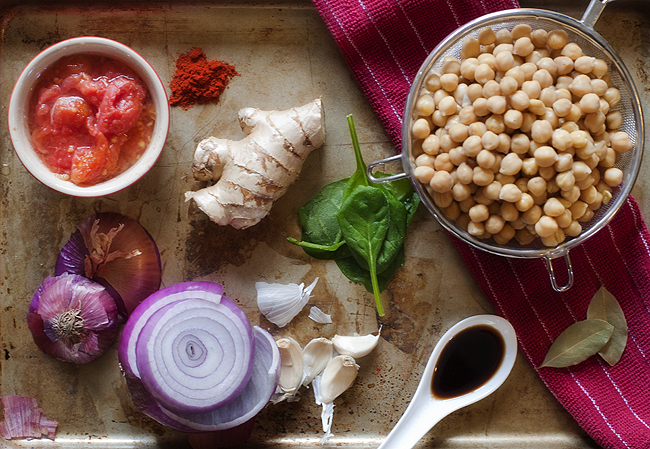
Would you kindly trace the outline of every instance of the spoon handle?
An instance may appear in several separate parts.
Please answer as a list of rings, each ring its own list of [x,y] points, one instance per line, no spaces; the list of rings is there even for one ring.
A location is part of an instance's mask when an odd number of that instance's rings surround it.
[[[409,405],[401,418],[382,443],[378,449],[410,449],[437,423],[452,411],[445,407],[421,407],[417,405],[417,401],[412,401]]]

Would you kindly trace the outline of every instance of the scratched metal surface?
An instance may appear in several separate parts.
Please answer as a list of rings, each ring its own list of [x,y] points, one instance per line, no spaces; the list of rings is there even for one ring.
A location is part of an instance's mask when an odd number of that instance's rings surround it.
[[[241,305],[251,320],[277,335],[291,335],[304,345],[313,337],[375,332],[381,324],[383,329],[377,350],[358,361],[361,368],[355,385],[337,400],[330,446],[375,448],[403,413],[435,342],[452,324],[470,315],[493,312],[440,227],[422,208],[415,217],[407,238],[406,263],[382,297],[388,313],[378,321],[371,294],[342,276],[333,263],[313,260],[285,241],[288,236],[298,237],[297,209],[315,195],[323,185],[351,174],[355,165],[344,115],[353,112],[366,162],[386,157],[394,151],[322,21],[308,0],[228,1],[189,5],[181,2],[137,2],[107,6],[101,2],[24,4],[13,7],[0,0],[0,190],[0,394],[35,396],[47,417],[60,420],[56,441],[0,441],[0,447],[69,448],[86,447],[125,448],[187,448],[186,435],[164,428],[136,411],[131,403],[117,363],[116,344],[97,361],[83,366],[67,365],[41,353],[34,344],[24,320],[28,302],[43,278],[52,273],[56,256],[78,222],[97,211],[116,211],[135,218],[154,236],[162,253],[164,286],[188,280],[208,280],[223,284],[226,294]],[[168,142],[159,162],[144,179],[123,192],[101,199],[74,199],[49,190],[29,176],[13,152],[6,126],[6,107],[14,81],[33,55],[52,43],[79,35],[103,35],[130,45],[148,59],[168,86],[177,55],[197,45],[211,58],[233,63],[241,75],[233,80],[218,105],[197,106],[187,111],[174,108]],[[281,109],[303,104],[320,95],[324,101],[327,144],[309,156],[299,180],[260,224],[243,232],[216,226],[183,197],[184,192],[200,186],[191,177],[190,165],[196,142],[209,135],[239,139],[243,136],[236,122],[236,112],[244,106]],[[510,379],[491,397],[447,417],[420,443],[420,447],[459,448],[597,448],[566,413],[520,355]],[[648,62],[650,47],[650,17],[640,2],[620,0],[607,7],[596,28],[618,50],[634,76],[645,106],[648,102]],[[248,447],[318,447],[322,435],[319,409],[310,390],[303,390],[301,401],[268,406],[260,414]],[[310,283],[315,276],[321,277],[310,303],[333,315],[333,324],[317,325],[307,317],[308,307],[283,330],[264,320],[256,309],[254,281]],[[521,6],[554,9],[579,18],[588,1],[572,2],[521,0]],[[647,220],[650,216],[647,157],[633,193]]]

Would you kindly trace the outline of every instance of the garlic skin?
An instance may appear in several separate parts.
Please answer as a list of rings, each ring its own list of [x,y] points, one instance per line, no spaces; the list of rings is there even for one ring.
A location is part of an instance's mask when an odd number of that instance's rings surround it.
[[[371,334],[360,336],[357,333],[353,336],[344,336],[336,335],[332,338],[332,342],[336,351],[340,354],[344,355],[348,355],[356,359],[360,358],[370,353],[377,346],[381,330],[381,328],[376,336]]]
[[[321,373],[333,356],[334,350],[331,340],[324,338],[315,338],[308,343],[303,350],[304,375],[302,385],[305,386],[309,385],[317,375]]]
[[[310,318],[317,323],[322,324],[331,324],[332,322],[331,315],[325,313],[319,308],[313,305],[310,309],[309,319]]]
[[[323,404],[333,403],[334,400],[352,385],[357,375],[359,367],[354,358],[348,355],[340,355],[331,359],[323,371],[320,381],[320,402]]]
[[[280,352],[281,362],[280,375],[278,385],[276,392],[271,400],[274,404],[295,396],[302,382],[304,368],[302,352],[301,346],[292,337],[285,337],[277,340],[276,343]]]
[[[299,285],[293,283],[287,284],[272,284],[264,282],[256,282],[257,298],[258,307],[262,314],[270,321],[280,327],[286,326],[303,308],[307,303],[314,288],[319,278],[317,277],[309,286],[305,287],[303,282]]]

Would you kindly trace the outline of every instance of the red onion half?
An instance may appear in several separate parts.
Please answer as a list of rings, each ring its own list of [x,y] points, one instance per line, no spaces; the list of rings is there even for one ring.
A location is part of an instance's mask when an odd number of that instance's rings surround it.
[[[70,273],[82,275],[103,285],[115,299],[120,318],[123,322],[140,302],[160,288],[162,274],[160,256],[156,243],[148,232],[134,219],[117,213],[107,212],[96,214],[87,218],[77,226],[78,230],[74,233],[59,254],[55,268],[55,275]]]
[[[274,392],[279,378],[280,354],[272,335],[257,326],[252,328],[245,314],[230,300],[224,296],[221,285],[208,282],[185,282],[162,289],[148,297],[133,312],[124,327],[118,351],[119,358],[134,404],[139,410],[168,427],[188,433],[211,432],[229,429],[248,423],[266,405]]]
[[[71,274],[64,274],[57,277],[47,277],[34,294],[28,309],[27,323],[35,342],[40,349],[58,359],[75,363],[87,363],[102,355],[114,340],[118,324],[117,309],[114,300],[104,287],[82,276]]]

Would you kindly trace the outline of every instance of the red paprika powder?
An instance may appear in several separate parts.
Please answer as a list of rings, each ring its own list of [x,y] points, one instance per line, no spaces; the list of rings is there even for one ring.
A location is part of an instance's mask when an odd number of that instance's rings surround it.
[[[217,103],[221,94],[226,88],[231,78],[239,75],[234,66],[224,62],[215,60],[208,61],[201,48],[192,48],[189,53],[180,54],[176,62],[176,70],[170,85],[171,92],[170,105],[180,107],[185,110],[191,108],[195,103],[202,104],[210,102]]]

